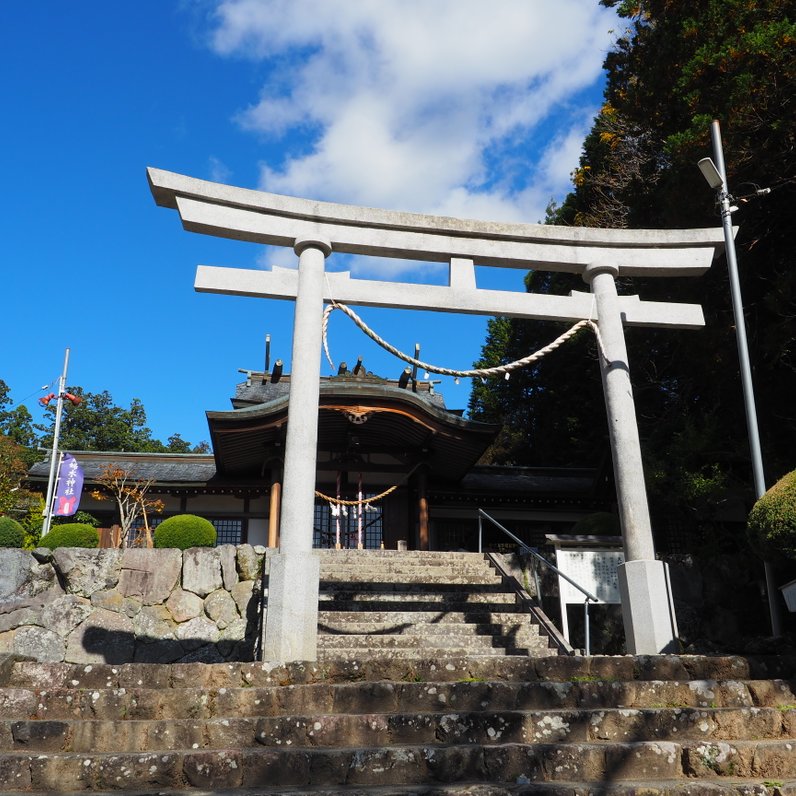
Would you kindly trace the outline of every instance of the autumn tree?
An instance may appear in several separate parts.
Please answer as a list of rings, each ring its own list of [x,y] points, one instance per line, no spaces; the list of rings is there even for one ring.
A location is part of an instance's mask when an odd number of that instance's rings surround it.
[[[121,531],[119,539],[119,547],[126,548],[130,543],[129,536],[131,528],[140,517],[143,521],[144,529],[142,545],[151,548],[153,544],[151,531],[148,520],[148,512],[161,512],[165,506],[161,500],[151,498],[148,493],[153,483],[153,479],[138,479],[132,472],[116,465],[108,464],[97,480],[97,487],[91,494],[97,500],[113,499],[117,506]]]
[[[21,486],[27,470],[27,466],[23,454],[23,449],[12,439],[4,435],[0,435],[0,515],[8,514],[27,498],[28,494]]]

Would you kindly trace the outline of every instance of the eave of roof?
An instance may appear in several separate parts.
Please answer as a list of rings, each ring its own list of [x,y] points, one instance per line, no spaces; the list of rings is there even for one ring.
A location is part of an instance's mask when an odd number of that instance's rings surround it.
[[[325,381],[321,384],[319,402],[319,450],[342,454],[356,437],[357,454],[392,450],[408,468],[423,457],[435,476],[450,481],[457,481],[476,463],[493,439],[500,427],[465,419],[457,414],[440,408],[409,390],[385,384]],[[269,461],[279,457],[286,427],[289,395],[283,394],[273,400],[254,406],[224,411],[206,412],[219,473],[265,472],[270,466]],[[347,414],[367,418],[361,423],[348,422]]]

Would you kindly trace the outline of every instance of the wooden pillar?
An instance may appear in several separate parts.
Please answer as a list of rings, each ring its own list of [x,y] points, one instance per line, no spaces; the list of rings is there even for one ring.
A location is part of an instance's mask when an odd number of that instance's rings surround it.
[[[418,546],[420,550],[429,551],[429,512],[427,492],[427,474],[425,469],[421,467],[418,472],[417,480],[418,496]]]
[[[268,548],[276,548],[279,546],[279,528],[281,497],[281,472],[277,469],[272,470],[272,480],[270,492],[268,535]]]

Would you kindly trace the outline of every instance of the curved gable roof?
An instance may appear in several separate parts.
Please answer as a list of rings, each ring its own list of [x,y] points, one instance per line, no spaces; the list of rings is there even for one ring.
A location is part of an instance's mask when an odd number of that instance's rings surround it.
[[[408,470],[421,461],[427,464],[435,478],[457,482],[478,460],[495,437],[499,426],[467,420],[407,390],[385,383],[328,380],[321,383],[319,405],[319,431],[318,435],[319,467],[325,462],[332,468],[368,471]],[[287,423],[289,390],[282,390],[274,399],[257,405],[225,411],[210,411],[207,415],[218,472],[226,475],[264,473],[281,457]]]

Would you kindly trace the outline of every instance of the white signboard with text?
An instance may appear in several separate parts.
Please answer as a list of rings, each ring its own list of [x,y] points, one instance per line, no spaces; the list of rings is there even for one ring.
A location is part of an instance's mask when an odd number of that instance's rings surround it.
[[[560,548],[556,550],[557,565],[560,570],[587,591],[596,597],[600,603],[611,604],[620,604],[617,568],[624,562],[623,551],[612,550]],[[561,577],[559,581],[560,594],[562,603],[583,603],[585,598],[581,592]]]

